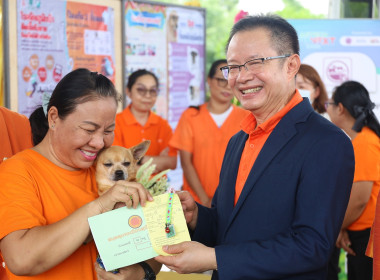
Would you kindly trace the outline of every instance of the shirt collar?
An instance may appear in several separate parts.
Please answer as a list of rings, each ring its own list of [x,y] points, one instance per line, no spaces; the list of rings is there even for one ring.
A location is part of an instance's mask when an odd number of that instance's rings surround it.
[[[138,124],[137,120],[136,119],[130,109],[132,105],[128,105],[123,111],[124,118],[125,120],[128,125]],[[147,123],[144,125],[146,126],[150,124],[157,124],[159,121],[159,116],[153,112],[151,110],[150,113]]]
[[[248,134],[250,134],[254,132],[259,130],[264,131],[270,131],[274,129],[274,128],[279,122],[289,111],[303,100],[302,96],[300,94],[297,89],[296,89],[295,93],[291,99],[283,108],[270,118],[263,123],[258,126],[257,125],[257,121],[253,114],[249,114],[241,123],[241,126],[242,130]]]

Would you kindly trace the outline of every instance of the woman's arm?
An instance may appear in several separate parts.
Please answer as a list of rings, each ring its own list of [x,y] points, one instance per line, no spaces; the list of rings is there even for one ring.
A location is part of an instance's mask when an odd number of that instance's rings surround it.
[[[342,229],[345,229],[349,226],[360,217],[366,206],[370,197],[372,189],[373,183],[372,181],[361,181],[353,183],[353,184],[349,201],[348,205],[342,226]]]
[[[156,166],[154,173],[157,173],[167,169],[175,169],[177,164],[177,157],[175,156],[170,156],[168,155],[169,149],[168,147],[161,151],[160,155],[156,156],[149,156],[145,155],[141,163],[142,164],[146,162],[151,158],[153,159],[152,164],[155,164]]]
[[[205,206],[210,207],[211,205],[211,200],[206,193],[201,183],[195,168],[192,162],[192,153],[182,150],[180,150],[180,154],[181,164],[183,171],[185,177],[190,186],[197,195],[201,201],[201,204]]]
[[[119,180],[118,183],[108,191],[97,199],[83,206],[65,218],[53,224],[15,231],[10,233],[3,238],[0,243],[0,249],[4,259],[8,267],[14,274],[28,276],[39,274],[45,272],[58,264],[68,257],[82,245],[90,233],[88,218],[105,212],[113,209],[114,205],[118,202],[125,202],[127,206],[136,208],[139,202],[144,205],[147,200],[152,200],[152,198],[142,185]]]

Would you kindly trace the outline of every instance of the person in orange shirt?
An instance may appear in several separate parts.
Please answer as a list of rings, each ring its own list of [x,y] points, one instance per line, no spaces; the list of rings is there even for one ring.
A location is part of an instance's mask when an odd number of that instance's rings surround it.
[[[23,150],[32,147],[32,138],[30,124],[28,118],[25,116],[12,111],[4,107],[0,107],[0,164],[6,159]],[[6,272],[3,266],[3,260],[0,254],[0,280],[7,280]]]
[[[20,152],[0,164],[0,219],[2,223],[0,230],[0,249],[6,265],[7,276],[10,280],[27,278],[36,279],[80,279],[93,280],[97,279],[97,273],[113,274],[102,270],[95,265],[97,254],[95,245],[91,238],[88,218],[113,209],[116,202],[124,202],[129,207],[137,207],[138,202],[144,205],[147,200],[153,199],[141,184],[123,181],[119,181],[107,192],[98,198],[94,162],[99,152],[112,144],[117,106],[119,98],[111,81],[102,75],[85,69],[78,69],[69,73],[57,84],[48,103],[35,110],[30,117],[34,147]],[[123,269],[123,274],[129,274],[131,279],[142,279],[145,273],[143,268],[137,264]],[[151,259],[150,263],[158,272],[161,266]]]
[[[8,158],[20,151],[32,147],[32,138],[30,124],[28,118],[25,116],[12,111],[4,107],[0,107],[0,165],[4,159],[4,158]]]
[[[213,270],[212,280],[265,279],[300,280],[309,279],[325,279],[329,257],[335,245],[349,199],[354,173],[354,155],[351,141],[343,131],[314,111],[309,101],[302,98],[295,85],[296,75],[300,66],[298,35],[294,28],[284,19],[275,15],[246,16],[232,27],[227,46],[227,65],[221,68],[223,74],[243,108],[251,112],[241,123],[241,130],[230,139],[226,149],[219,177],[219,184],[212,200],[211,208],[196,203],[190,194],[184,191],[179,194],[187,224],[192,233],[192,241],[163,246],[164,252],[175,255],[155,257],[157,261],[180,273],[189,273]]]
[[[159,81],[155,74],[142,68],[134,72],[129,76],[127,86],[126,92],[132,103],[116,116],[115,136],[113,144],[129,148],[145,140],[150,140],[151,144],[146,154],[140,163],[143,164],[151,158],[153,158],[152,164],[156,165],[155,173],[168,169],[175,169],[177,162],[177,150],[169,148],[168,143],[173,133],[171,128],[167,121],[153,112],[152,109],[156,102],[159,90]]]
[[[207,80],[210,91],[210,97],[209,101],[198,107],[191,107],[184,111],[179,121],[169,144],[180,151],[181,164],[183,171],[183,190],[189,191],[196,201],[206,206],[210,207],[212,198],[219,182],[219,175],[225,150],[231,137],[240,130],[239,124],[243,118],[247,116],[250,112],[236,106],[231,103],[233,96],[232,90],[228,85],[227,81],[219,70],[219,68],[227,65],[226,60],[222,59],[214,62],[209,71]]]
[[[370,234],[371,227],[375,216],[375,209],[378,195],[380,188],[380,125],[373,111],[375,105],[371,102],[369,94],[366,88],[358,82],[354,81],[346,81],[335,89],[330,100],[326,104],[328,113],[332,122],[345,131],[351,138],[354,150],[355,158],[355,168],[354,179],[349,202],[340,233],[336,243],[337,248],[343,248],[347,253],[348,280],[372,280],[372,259],[366,256],[365,253]]]

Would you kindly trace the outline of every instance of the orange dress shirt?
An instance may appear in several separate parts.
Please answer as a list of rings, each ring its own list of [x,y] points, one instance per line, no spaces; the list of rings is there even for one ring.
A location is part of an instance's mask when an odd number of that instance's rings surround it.
[[[269,136],[273,130],[280,121],[289,111],[303,100],[297,89],[296,92],[290,101],[286,104],[287,105],[270,118],[263,123],[257,126],[257,122],[253,114],[248,115],[241,123],[242,130],[247,133],[249,137],[246,142],[241,158],[236,182],[235,189],[235,206],[237,202],[250,172],[254,165],[256,159],[261,150]]]

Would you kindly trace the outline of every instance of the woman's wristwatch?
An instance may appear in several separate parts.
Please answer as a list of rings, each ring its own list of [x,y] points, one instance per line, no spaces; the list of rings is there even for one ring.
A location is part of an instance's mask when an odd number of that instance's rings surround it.
[[[155,273],[149,264],[144,261],[139,263],[138,263],[143,269],[145,273],[145,276],[143,280],[156,280],[156,275]]]

